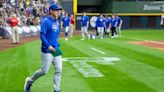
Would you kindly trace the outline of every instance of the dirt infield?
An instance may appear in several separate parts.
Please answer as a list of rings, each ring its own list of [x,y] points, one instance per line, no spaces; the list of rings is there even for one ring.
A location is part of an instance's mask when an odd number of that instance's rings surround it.
[[[3,51],[9,48],[13,48],[17,46],[22,45],[26,43],[34,41],[39,39],[39,36],[34,36],[30,37],[26,37],[20,38],[20,43],[16,44],[12,44],[12,39],[0,39],[0,51]]]
[[[14,47],[28,43],[33,41],[41,39],[38,37],[40,36],[31,36],[29,37],[24,37],[20,38],[20,43],[16,44],[12,44],[12,39],[1,39],[0,37],[0,51],[3,51],[10,48],[14,48]],[[82,33],[80,31],[76,31],[75,30],[74,35],[79,35]],[[62,37],[64,37],[64,33],[61,33],[60,35],[60,39]]]
[[[141,45],[149,47],[154,48],[161,50],[163,50],[164,52],[164,41],[137,41],[133,42],[129,42],[133,44]]]

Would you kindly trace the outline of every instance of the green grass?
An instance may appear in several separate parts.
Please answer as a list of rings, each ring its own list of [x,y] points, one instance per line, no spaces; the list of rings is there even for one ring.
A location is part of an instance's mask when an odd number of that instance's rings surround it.
[[[129,44],[128,41],[149,40],[153,40],[157,41],[164,40],[164,30],[152,30],[148,31],[138,30],[133,31],[129,30],[122,33],[122,38],[112,39],[105,39],[87,40],[81,41],[79,35],[69,41],[65,41],[64,38],[60,38],[61,48],[64,54],[62,58],[73,57],[89,57],[93,58],[104,57],[117,57],[121,59],[114,64],[116,65],[106,65],[98,64],[94,62],[87,62],[88,65],[90,65],[101,72],[105,77],[85,77],[75,68],[73,66],[70,62],[63,62],[63,74],[61,84],[61,88],[62,92],[164,92],[164,51],[148,47],[137,45]],[[40,41],[35,41],[30,43],[0,52],[0,92],[23,92],[24,81],[27,76],[31,76],[35,71],[41,67],[41,58],[40,45]],[[54,70],[52,65],[48,74],[43,77],[37,80],[32,87],[31,92],[53,92],[52,79],[53,81],[53,74]],[[102,54],[91,49],[91,48],[95,48],[102,51],[107,54]]]

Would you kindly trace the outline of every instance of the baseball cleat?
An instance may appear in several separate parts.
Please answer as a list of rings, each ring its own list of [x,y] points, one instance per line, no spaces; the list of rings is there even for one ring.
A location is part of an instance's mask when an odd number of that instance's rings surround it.
[[[30,92],[30,89],[32,84],[30,82],[30,77],[27,77],[25,81],[24,87],[24,91],[26,92]]]
[[[66,41],[68,41],[68,38],[65,38]]]

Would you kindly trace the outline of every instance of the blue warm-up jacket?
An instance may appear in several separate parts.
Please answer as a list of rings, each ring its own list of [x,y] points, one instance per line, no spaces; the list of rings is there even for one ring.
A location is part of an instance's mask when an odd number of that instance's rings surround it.
[[[103,19],[105,18],[100,18],[99,16],[96,21],[96,27],[104,27],[105,20]]]
[[[63,23],[63,27],[69,27],[70,19],[68,16],[67,17],[63,17],[62,19]]]
[[[46,53],[50,53],[50,50],[49,52],[48,48],[50,45],[54,47],[54,48],[58,48],[60,45],[58,41],[58,37],[60,33],[60,24],[58,19],[54,19],[50,16],[46,16],[48,17],[44,18],[41,24],[41,27],[40,38],[42,42],[42,44],[41,48],[42,52]]]
[[[83,16],[81,19],[81,25],[82,27],[86,27],[87,25],[88,20],[89,22],[89,17],[87,16]]]

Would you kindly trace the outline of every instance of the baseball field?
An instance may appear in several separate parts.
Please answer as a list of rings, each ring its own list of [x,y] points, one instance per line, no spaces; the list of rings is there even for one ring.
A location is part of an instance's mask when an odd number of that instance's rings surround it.
[[[76,36],[66,41],[62,38],[59,40],[61,44],[61,49],[63,52],[63,72],[61,84],[61,92],[164,92],[164,30],[127,30],[122,32],[122,38],[115,38],[93,39],[81,41],[81,36]],[[5,50],[0,52],[0,92],[23,92],[24,81],[27,76],[31,76],[35,71],[41,67],[41,55],[40,48],[41,44],[40,40],[38,40],[13,48]],[[52,65],[47,75],[39,79],[34,83],[32,87],[31,92],[53,92],[53,74],[54,70]]]

